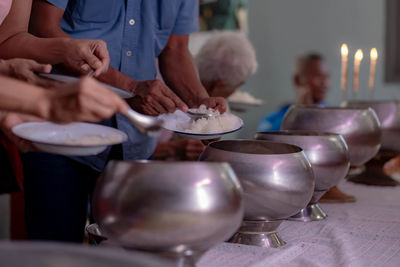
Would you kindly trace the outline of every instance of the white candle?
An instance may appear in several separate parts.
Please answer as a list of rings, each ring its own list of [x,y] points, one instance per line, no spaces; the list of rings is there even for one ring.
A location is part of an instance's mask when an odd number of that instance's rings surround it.
[[[370,52],[370,69],[369,82],[370,94],[370,98],[372,98],[375,84],[376,63],[377,62],[378,54],[377,50],[376,48],[372,48]]]
[[[348,54],[349,52],[347,44],[342,44],[341,49],[341,82],[342,96],[342,101],[347,101],[347,86],[348,66]]]
[[[354,65],[353,84],[353,96],[354,98],[357,93],[359,88],[359,78],[360,64],[363,58],[363,53],[361,49],[358,49],[356,52],[354,59]]]

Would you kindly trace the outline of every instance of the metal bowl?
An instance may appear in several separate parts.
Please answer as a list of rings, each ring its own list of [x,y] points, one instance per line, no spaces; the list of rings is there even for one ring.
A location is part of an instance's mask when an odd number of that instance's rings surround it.
[[[283,130],[303,130],[310,131],[329,132],[341,134],[345,141],[348,147],[350,158],[350,162],[351,166],[360,166],[375,156],[379,149],[381,144],[381,134],[380,124],[375,112],[370,108],[363,109],[359,108],[327,107],[305,106],[292,106],[285,115],[281,128]]]
[[[340,180],[345,177],[349,169],[349,157],[347,145],[341,135],[332,133],[327,133],[308,131],[275,131],[271,132],[260,132],[256,134],[255,139],[260,140],[266,140],[285,143],[295,145],[301,147],[306,155],[313,169],[315,177],[315,187],[313,196],[307,207],[302,209],[299,213],[291,217],[290,220],[308,221],[312,221],[325,219],[327,215],[319,206],[317,202],[322,196],[326,192],[332,187],[338,184]]]
[[[178,162],[166,162],[136,161],[130,162],[114,161],[109,163],[97,184],[95,190],[93,204],[95,220],[100,226],[105,235],[110,241],[127,248],[148,251],[165,255],[190,264],[194,263],[200,255],[213,246],[228,239],[239,227],[243,217],[242,188],[231,167],[226,163]]]
[[[376,113],[379,120],[381,124],[382,134],[382,148],[388,150],[400,151],[400,145],[398,141],[400,136],[400,103],[395,100],[382,100],[380,101],[352,101],[344,103],[344,106],[349,107],[366,108],[371,107]]]
[[[200,156],[201,161],[229,162],[242,184],[244,190],[245,216],[242,226],[231,240],[231,242],[268,247],[277,247],[286,243],[278,236],[277,229],[282,220],[294,215],[307,205],[311,198],[314,188],[314,177],[311,166],[302,149],[296,146],[286,144],[255,140],[225,140],[211,143]]]

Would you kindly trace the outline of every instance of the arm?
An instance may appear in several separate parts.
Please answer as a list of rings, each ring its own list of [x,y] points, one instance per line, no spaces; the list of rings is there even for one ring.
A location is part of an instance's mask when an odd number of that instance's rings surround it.
[[[184,110],[187,109],[186,105],[166,86],[162,83],[158,81],[149,81],[139,82],[122,73],[115,69],[110,67],[107,72],[98,77],[99,80],[123,89],[125,89],[133,92],[136,96],[127,102],[135,109],[143,113],[150,115],[156,115],[167,112],[173,112],[177,108]],[[63,10],[51,4],[44,0],[35,0],[33,5],[30,29],[34,34],[43,37],[70,37],[61,29],[61,21],[64,14]]]
[[[74,40],[70,38],[38,38],[28,33],[28,26],[32,4],[32,0],[13,0],[10,12],[4,21],[0,26],[0,58],[13,58],[18,57],[34,59],[39,62],[44,63],[56,64],[61,63],[69,63],[71,67],[80,73],[87,73],[91,69],[95,70],[95,76],[107,70],[109,62],[109,58],[105,43],[98,40]]]
[[[209,107],[218,109],[223,112],[226,110],[226,103],[224,99],[219,97],[210,97],[200,81],[195,66],[194,66],[192,57],[188,48],[188,35],[171,35],[171,36],[166,46],[159,57],[159,62],[160,70],[166,83],[178,96],[182,98],[184,102],[188,104],[189,107],[195,107],[204,104]]]
[[[57,122],[90,121],[96,122],[111,117],[114,113],[119,112],[125,114],[129,111],[126,103],[113,92],[103,86],[91,78],[84,78],[77,82],[65,84],[51,90],[46,90],[36,86],[6,77],[0,76],[0,110],[33,115],[48,120]]]
[[[62,37],[71,38],[68,34],[62,30],[61,26],[61,22],[65,11],[49,3],[45,0],[34,0],[32,8],[32,12],[30,24],[30,31],[37,36],[46,38],[53,37]],[[125,89],[133,92],[139,82],[134,80],[128,76],[111,67],[110,67],[107,72],[98,77],[99,80],[115,86],[119,88]]]
[[[18,57],[35,59],[38,62],[54,64],[59,63],[62,53],[60,47],[64,47],[64,43],[62,39],[40,39],[28,33],[28,26],[32,1],[30,0],[14,0],[9,13],[5,20],[0,26],[0,57],[5,59]]]

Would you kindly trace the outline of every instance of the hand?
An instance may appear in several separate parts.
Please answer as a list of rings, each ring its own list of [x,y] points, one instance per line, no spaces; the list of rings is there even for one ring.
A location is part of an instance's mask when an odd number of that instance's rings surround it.
[[[110,63],[110,59],[106,43],[101,40],[77,39],[70,38],[66,38],[66,46],[64,50],[64,55],[63,64],[68,68],[77,73],[87,75],[93,70],[94,71],[93,76],[96,77],[103,73],[107,71]]]
[[[153,158],[159,160],[163,160],[172,158],[176,160],[193,160],[191,161],[197,160],[206,147],[203,144],[200,140],[186,139],[181,139],[177,140],[173,140],[168,142],[163,143],[159,143],[154,151]]]
[[[34,72],[38,72],[49,73],[51,70],[51,65],[47,64],[40,64],[33,60],[16,58],[15,59],[5,60],[0,60],[0,69],[2,73],[8,76],[33,84],[43,87],[52,87],[56,86],[60,84],[59,82],[48,79],[39,76]]]
[[[225,112],[227,110],[227,106],[226,101],[223,97],[208,97],[210,98],[206,98],[200,101],[199,105],[204,104],[206,107],[211,108],[217,110],[219,110],[221,114]]]
[[[96,122],[110,117],[117,112],[121,112],[123,114],[127,114],[129,107],[125,101],[116,94],[93,79],[88,77],[85,77],[74,83],[65,84],[60,88],[56,88],[52,90],[45,91],[45,96],[43,102],[40,106],[43,108],[39,114],[44,118],[56,122],[65,123],[75,121],[85,121]]]
[[[31,142],[27,141],[16,136],[12,133],[12,128],[17,125],[24,122],[38,121],[42,121],[38,118],[33,116],[14,113],[6,113],[0,120],[0,127],[1,131],[8,139],[14,143],[21,152],[38,151],[36,148],[34,148]]]
[[[188,139],[183,139],[181,140],[177,140],[177,145],[181,152],[182,158],[185,160],[190,160],[194,161],[198,159],[205,148],[205,146],[200,140]]]
[[[128,101],[132,108],[142,113],[147,115],[156,116],[163,113],[173,112],[177,109],[180,109],[186,112],[188,108],[184,102],[177,96],[163,83],[157,80],[139,82],[133,91],[136,96]]]

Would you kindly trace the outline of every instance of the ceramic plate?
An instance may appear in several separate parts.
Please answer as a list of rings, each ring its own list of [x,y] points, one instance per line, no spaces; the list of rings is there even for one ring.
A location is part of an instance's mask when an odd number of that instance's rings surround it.
[[[81,156],[94,155],[98,154],[104,151],[108,146],[122,143],[127,140],[127,135],[119,130],[110,127],[89,123],[74,123],[62,125],[48,122],[30,122],[17,125],[11,129],[15,135],[21,138],[32,142],[35,147],[41,151],[55,154]]]
[[[79,78],[77,77],[64,75],[58,74],[54,74],[40,73],[39,75],[46,78],[55,80],[67,83],[74,82],[78,80]],[[101,83],[105,86],[116,93],[122,98],[127,99],[125,98],[130,98],[134,96],[133,93],[129,92],[129,91],[118,88],[104,83]]]

